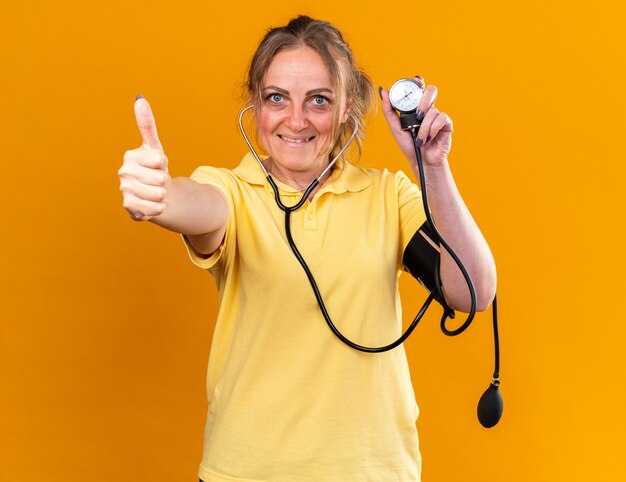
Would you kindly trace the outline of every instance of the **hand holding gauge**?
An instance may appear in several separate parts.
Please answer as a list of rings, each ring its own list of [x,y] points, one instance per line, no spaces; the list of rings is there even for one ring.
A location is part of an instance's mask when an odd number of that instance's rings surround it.
[[[437,89],[434,85],[424,86],[424,79],[418,75],[412,78],[399,79],[388,91],[381,88],[379,90],[382,101],[382,109],[388,124],[398,144],[409,161],[412,167],[416,166],[416,158],[412,139],[409,130],[416,129],[425,165],[435,166],[447,163],[447,157],[451,147],[452,121],[446,114],[438,111],[434,104],[437,97]]]

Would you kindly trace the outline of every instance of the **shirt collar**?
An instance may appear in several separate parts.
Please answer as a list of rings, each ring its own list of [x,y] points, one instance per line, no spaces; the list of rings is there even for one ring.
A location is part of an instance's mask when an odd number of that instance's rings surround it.
[[[338,194],[345,192],[357,192],[363,190],[372,184],[371,175],[364,169],[354,165],[340,157],[335,163],[330,177],[321,188],[320,192],[332,192]],[[243,158],[238,166],[233,169],[233,173],[243,181],[252,185],[264,185],[266,189],[271,191],[271,187],[268,182],[264,173],[253,154],[248,152]],[[289,193],[299,194],[292,188],[275,179],[276,182],[282,191]],[[268,156],[261,156],[261,160],[265,160]]]

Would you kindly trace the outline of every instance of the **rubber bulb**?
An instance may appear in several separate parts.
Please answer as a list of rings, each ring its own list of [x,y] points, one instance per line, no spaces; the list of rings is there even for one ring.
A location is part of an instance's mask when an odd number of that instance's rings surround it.
[[[501,394],[497,385],[491,383],[478,402],[477,413],[479,421],[483,427],[490,428],[496,425],[500,420],[503,410],[503,399]]]

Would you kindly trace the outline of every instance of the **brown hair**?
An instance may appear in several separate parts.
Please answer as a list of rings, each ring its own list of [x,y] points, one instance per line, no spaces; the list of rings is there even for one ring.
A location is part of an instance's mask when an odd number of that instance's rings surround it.
[[[349,47],[340,31],[330,23],[301,15],[291,20],[286,26],[270,29],[260,43],[253,57],[246,76],[246,87],[249,102],[261,106],[262,96],[261,91],[263,79],[274,57],[281,51],[302,46],[306,46],[316,51],[321,57],[328,70],[333,83],[337,90],[337,98],[333,136],[336,140],[329,154],[335,156],[353,132],[354,126],[353,120],[340,123],[340,107],[346,102],[349,114],[355,117],[359,127],[355,140],[359,155],[365,135],[365,120],[376,104],[375,88],[370,78],[358,66]]]

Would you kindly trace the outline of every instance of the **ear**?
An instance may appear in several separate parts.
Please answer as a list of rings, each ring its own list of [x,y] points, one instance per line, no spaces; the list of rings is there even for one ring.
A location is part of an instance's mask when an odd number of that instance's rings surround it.
[[[350,114],[350,110],[352,105],[352,99],[347,99],[345,109],[343,115],[341,116],[340,123],[343,124],[348,120]]]

